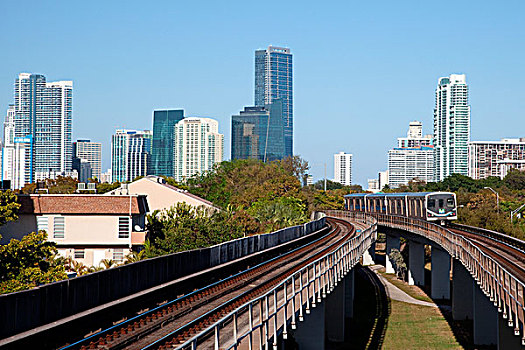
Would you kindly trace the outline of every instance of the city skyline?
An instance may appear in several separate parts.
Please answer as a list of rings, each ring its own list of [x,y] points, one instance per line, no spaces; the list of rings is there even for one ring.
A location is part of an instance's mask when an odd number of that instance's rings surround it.
[[[73,140],[87,138],[103,143],[103,170],[109,167],[111,134],[118,128],[152,129],[151,113],[154,109],[183,108],[192,116],[208,116],[218,120],[228,146],[230,140],[229,117],[253,102],[254,50],[272,45],[290,47],[294,55],[294,152],[313,164],[328,162],[331,174],[331,156],[339,149],[347,149],[354,154],[355,182],[366,186],[367,179],[386,167],[385,151],[391,147],[389,140],[403,133],[407,122],[415,119],[430,127],[434,103],[432,96],[437,78],[454,73],[468,74],[472,112],[471,140],[494,140],[524,136],[525,130],[519,123],[524,106],[521,82],[525,77],[520,61],[523,50],[517,43],[525,32],[518,14],[524,11],[524,3],[511,3],[504,9],[495,5],[479,4],[474,8],[464,3],[455,7],[467,29],[456,38],[453,28],[445,28],[439,33],[432,28],[443,20],[437,5],[391,4],[384,2],[379,13],[370,11],[371,5],[362,5],[337,4],[339,11],[317,6],[314,11],[300,8],[292,3],[284,5],[286,11],[268,20],[246,16],[252,6],[234,3],[202,9],[192,5],[177,7],[165,2],[151,8],[132,3],[123,13],[111,3],[102,11],[83,5],[35,4],[30,10],[27,5],[5,3],[0,6],[6,15],[0,26],[3,46],[16,46],[18,50],[8,50],[0,59],[0,107],[4,112],[12,101],[12,82],[18,73],[27,71],[44,74],[51,80],[71,80],[75,83]],[[469,48],[460,54],[435,55],[435,46],[445,44],[451,47],[460,44]],[[16,13],[25,12],[28,24],[15,32],[9,29],[16,26]],[[43,34],[35,39],[36,18],[46,18],[49,25],[37,28]],[[201,24],[208,23],[192,32],[178,33],[188,23]],[[55,37],[65,24],[69,28],[66,36],[54,42],[45,38]],[[323,176],[323,166],[312,165],[312,172],[317,180]],[[205,34],[218,20],[221,24],[209,39]],[[293,10],[297,15],[289,22],[284,20],[284,13]],[[367,142],[369,138],[365,130],[375,133],[375,142]],[[169,43],[163,54],[152,49]],[[254,24],[242,32],[238,31],[239,25]],[[175,22],[170,19],[174,14],[185,19]],[[311,26],[312,19],[319,16],[320,22]],[[225,146],[225,159],[229,159],[229,147]],[[494,89],[494,80],[505,88]],[[375,23],[373,32],[369,30],[370,22]],[[184,46],[184,56],[176,51]],[[343,126],[334,130],[333,125]]]

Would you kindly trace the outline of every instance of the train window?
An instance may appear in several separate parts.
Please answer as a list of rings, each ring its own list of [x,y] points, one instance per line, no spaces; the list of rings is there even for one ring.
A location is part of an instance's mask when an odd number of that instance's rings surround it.
[[[454,202],[453,198],[448,198],[447,201],[447,207],[452,208],[454,207]]]
[[[438,201],[439,205],[439,208],[443,208],[444,206],[444,201],[443,199],[439,199]]]
[[[435,207],[435,199],[428,199],[428,207],[431,208]]]

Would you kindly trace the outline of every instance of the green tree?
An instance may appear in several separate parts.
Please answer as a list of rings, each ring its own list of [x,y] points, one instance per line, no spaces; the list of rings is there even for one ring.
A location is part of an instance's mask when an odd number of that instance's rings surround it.
[[[184,203],[180,203],[167,210],[161,212],[157,211],[148,216],[148,222],[149,242],[145,246],[145,256],[150,257],[170,253],[206,247],[241,237],[246,234],[246,230],[239,222],[235,214],[225,211],[210,211],[200,207],[194,207]]]
[[[59,176],[55,179],[48,179],[44,180],[43,188],[47,189],[49,194],[70,194],[75,193],[79,181],[71,177]],[[24,186],[19,192],[25,194],[30,194],[35,193],[36,189],[36,183],[32,183]]]
[[[307,210],[307,206],[299,199],[291,197],[281,197],[271,200],[263,200],[253,203],[251,207],[248,209],[248,213],[252,215],[265,229],[265,231],[272,231],[291,226],[302,224],[308,221]]]
[[[16,221],[18,218],[18,211],[21,205],[17,201],[17,197],[12,191],[8,190],[9,191],[4,191],[0,192],[0,227],[10,221]]]
[[[517,190],[524,190],[525,188],[525,172],[517,170],[518,169],[512,169],[508,173],[503,180],[503,181],[510,189]]]
[[[326,189],[328,190],[341,189],[345,186],[343,184],[330,180],[327,179],[326,182]],[[324,189],[325,180],[323,179],[320,180],[319,180],[314,184],[314,188],[318,190],[324,190]]]
[[[20,240],[12,239],[7,245],[0,245],[0,293],[7,293],[32,288],[41,284],[53,282],[67,278],[62,260],[57,257],[57,250],[54,243],[47,241],[47,234],[43,231],[36,233],[31,233],[25,236]]]
[[[97,193],[100,194],[106,193],[118,188],[122,185],[121,184],[120,182],[116,182],[114,183],[97,183],[96,187],[97,189]]]
[[[213,170],[198,175],[186,182],[190,191],[212,202],[223,209],[229,204],[236,208],[240,207],[246,210],[253,203],[263,199],[271,200],[278,197],[296,197],[301,189],[301,183],[298,177],[304,170],[304,164],[295,158],[294,159],[264,163],[255,159],[243,160],[236,160],[229,162],[223,162],[215,166]]]

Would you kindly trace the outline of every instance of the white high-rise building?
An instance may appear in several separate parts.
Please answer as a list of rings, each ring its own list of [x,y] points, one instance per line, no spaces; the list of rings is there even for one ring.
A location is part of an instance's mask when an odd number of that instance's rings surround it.
[[[337,153],[339,154],[334,154],[334,181],[342,184],[348,186],[352,185],[352,159],[353,155],[348,153],[342,152]]]
[[[6,118],[4,124],[3,145],[6,146],[10,146],[14,144],[15,120],[15,114],[16,114],[14,105],[9,105],[6,115]]]
[[[133,181],[136,177],[148,175],[152,145],[152,132],[148,130],[142,131],[118,129],[112,137],[112,151],[111,155],[112,167],[112,182],[119,182]]]
[[[101,143],[97,142],[93,142],[89,140],[78,140],[73,143],[73,162],[75,163],[75,158],[80,160],[84,160],[88,162],[91,168],[91,176],[100,179],[101,173]],[[81,163],[81,161],[76,161],[77,163]],[[79,164],[74,164],[74,166],[78,166]],[[78,178],[82,177],[80,173]]]
[[[190,117],[182,120],[177,123],[174,128],[174,172],[175,180],[181,182],[190,177],[198,173],[202,173],[212,169],[213,165],[222,161],[223,157],[224,139],[224,135],[218,132],[218,121],[208,118]]]
[[[406,185],[410,181],[415,179],[430,182],[434,180],[434,150],[432,145],[433,139],[428,135],[423,137],[422,128],[422,123],[418,122],[410,122],[409,129],[406,138],[398,138],[397,143],[399,147],[389,150],[388,155],[388,183],[390,187],[396,188],[402,185]]]
[[[503,179],[511,169],[525,170],[525,138],[517,138],[513,139],[507,138],[500,141],[475,141],[469,142],[469,167],[468,176],[474,179],[484,179],[490,176],[499,177]]]
[[[14,91],[14,104],[9,108],[4,125],[4,140],[5,146],[3,151],[2,174],[4,180],[11,180],[13,189],[20,188],[18,184],[25,184],[49,177],[71,174],[71,160],[72,156],[71,145],[72,121],[72,93],[73,85],[71,81],[46,82],[45,76],[38,74],[20,73],[15,82]],[[24,155],[24,171],[19,171],[22,165],[13,161],[15,152],[20,156]],[[15,179],[14,176],[22,176],[23,173],[24,178]],[[18,143],[18,150],[23,149],[23,152],[15,151]]]
[[[467,144],[470,140],[470,107],[468,97],[468,86],[466,82],[466,76],[463,74],[452,74],[448,77],[440,77],[438,83],[435,94],[434,124],[435,166],[435,170],[434,177],[436,181],[441,181],[447,177],[455,173],[464,175],[468,175],[468,148]]]
[[[434,149],[431,147],[426,147],[411,148],[396,148],[389,150],[388,154],[389,178],[389,187],[394,188],[407,184],[413,180],[421,180],[427,182],[432,182],[434,174]]]
[[[383,171],[380,171],[378,175],[378,180],[379,190],[381,191],[387,185],[389,185],[389,171],[387,170]]]
[[[423,136],[422,129],[422,123],[418,121],[413,121],[409,123],[409,129],[407,133],[407,137],[403,138],[398,138],[398,148],[417,147],[427,146],[431,146],[433,142],[433,138],[432,135],[427,135]]]

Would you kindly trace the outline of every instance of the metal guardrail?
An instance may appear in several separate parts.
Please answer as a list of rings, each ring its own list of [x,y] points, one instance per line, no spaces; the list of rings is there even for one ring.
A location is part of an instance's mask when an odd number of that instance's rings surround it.
[[[525,345],[525,304],[524,299],[525,285],[506,269],[488,255],[481,250],[469,239],[454,233],[442,226],[425,221],[403,217],[380,214],[373,214],[379,225],[405,230],[425,237],[433,241],[449,252],[452,257],[459,260],[467,269],[485,294],[494,304],[502,314],[503,318],[508,320],[508,326],[513,327],[515,335],[522,335],[522,345]]]
[[[525,241],[519,239],[499,232],[486,229],[455,223],[450,224],[452,228],[456,228],[463,231],[472,233],[489,238],[493,240],[501,243],[518,250],[525,254]]]
[[[298,320],[302,321],[305,315],[333,290],[341,280],[357,263],[362,255],[375,241],[377,234],[377,226],[376,219],[362,213],[354,213],[344,212],[345,216],[334,213],[336,217],[350,220],[368,225],[367,229],[347,241],[333,252],[329,253],[297,271],[265,294],[248,302],[229,313],[200,333],[182,344],[178,345],[176,349],[189,349],[194,350],[201,347],[209,349],[212,344],[214,349],[236,349],[242,344],[247,344],[249,349],[269,349],[269,345],[277,347],[277,335],[282,333],[283,337],[287,338],[289,323],[291,328],[295,329]],[[209,342],[210,335],[213,340]]]

